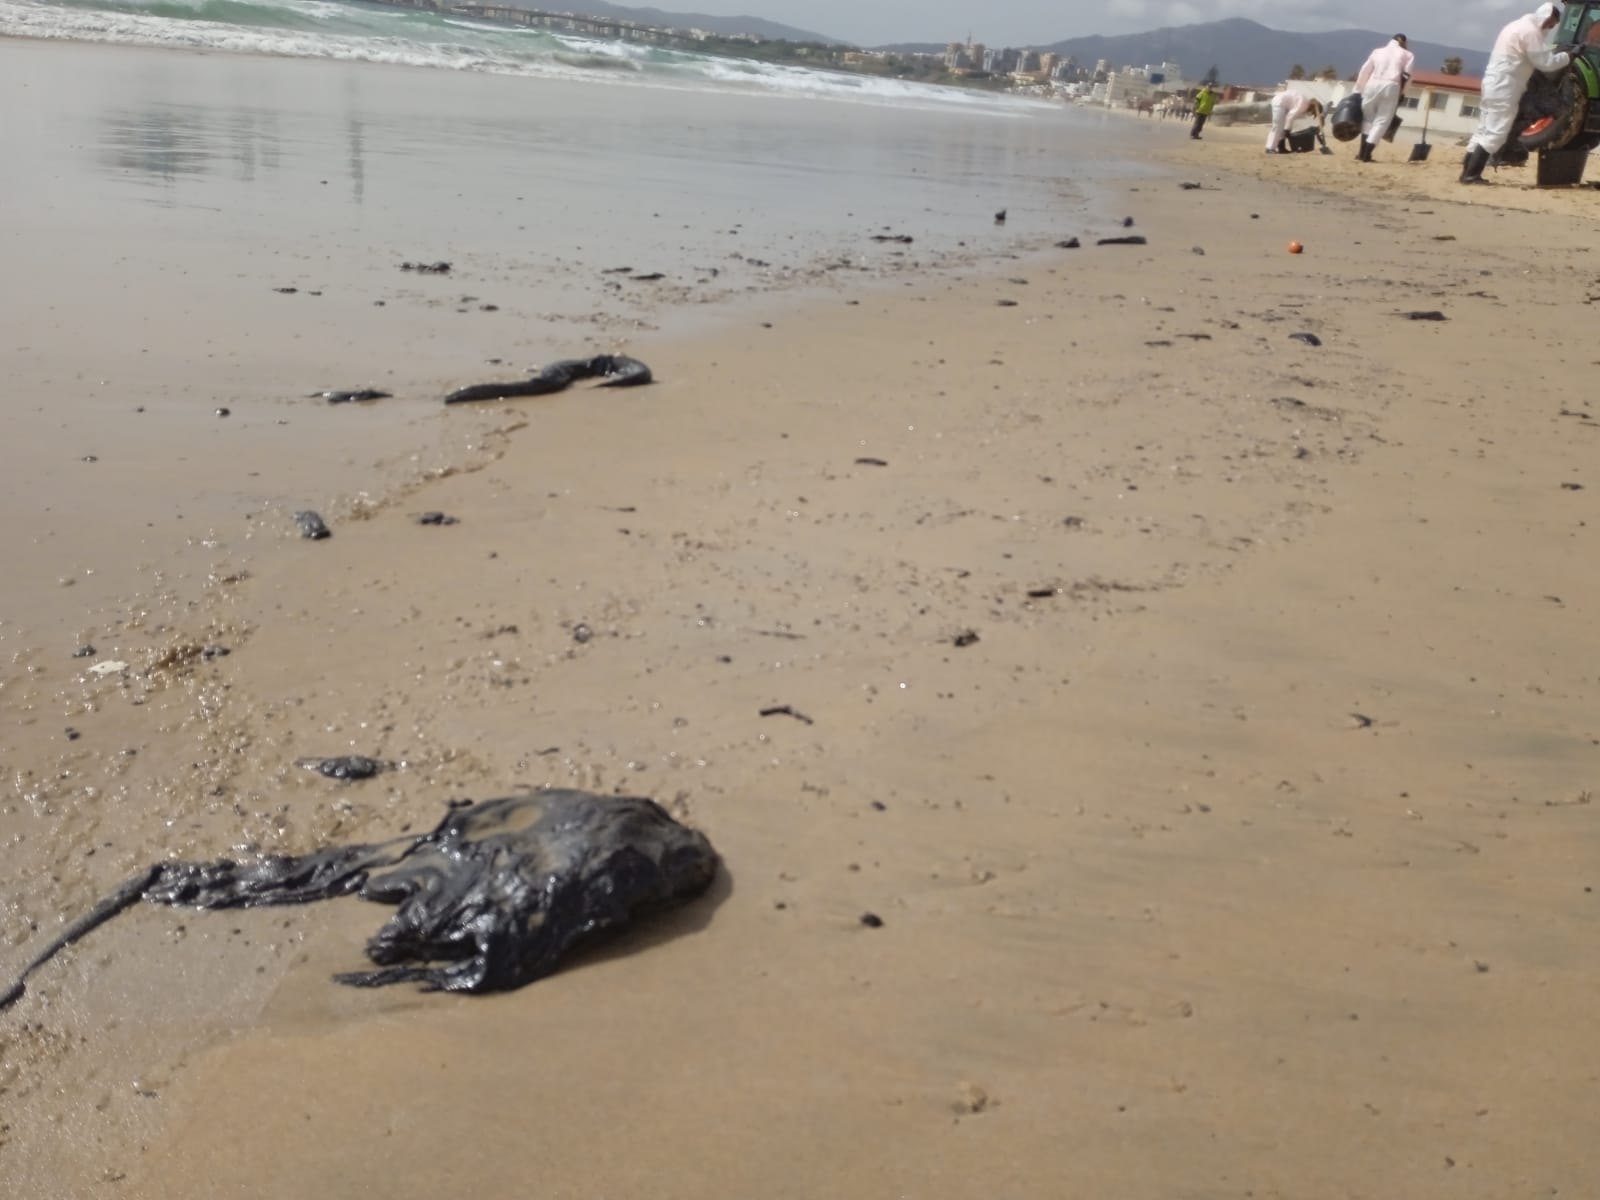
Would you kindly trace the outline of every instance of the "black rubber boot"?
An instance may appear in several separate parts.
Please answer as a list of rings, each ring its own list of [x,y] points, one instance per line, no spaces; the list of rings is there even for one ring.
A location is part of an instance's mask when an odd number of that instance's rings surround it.
[[[1357,161],[1362,162],[1371,162],[1371,155],[1373,148],[1372,144],[1363,137],[1357,156]]]
[[[1489,160],[1490,156],[1488,152],[1480,147],[1475,146],[1469,149],[1463,160],[1463,170],[1458,182],[1462,184],[1483,184],[1487,182],[1482,177],[1482,173]]]

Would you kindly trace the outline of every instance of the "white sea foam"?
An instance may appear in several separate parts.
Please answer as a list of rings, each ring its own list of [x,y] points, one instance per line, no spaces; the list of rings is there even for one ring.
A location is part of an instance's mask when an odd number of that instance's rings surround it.
[[[466,29],[500,36],[513,35],[528,35],[539,36],[545,31],[537,30],[532,28],[490,24],[459,17],[441,17],[441,23],[455,28]]]

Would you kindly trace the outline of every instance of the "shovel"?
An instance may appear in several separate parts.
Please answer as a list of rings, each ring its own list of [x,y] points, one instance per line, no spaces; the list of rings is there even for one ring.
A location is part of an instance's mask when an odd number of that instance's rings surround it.
[[[1412,148],[1408,162],[1416,163],[1426,161],[1431,150],[1431,146],[1427,141],[1428,110],[1424,109],[1424,125],[1420,140]]]

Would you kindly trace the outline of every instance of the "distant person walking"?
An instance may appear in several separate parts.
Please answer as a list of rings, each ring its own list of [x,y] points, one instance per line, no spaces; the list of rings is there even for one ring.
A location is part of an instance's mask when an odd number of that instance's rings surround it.
[[[1555,3],[1544,3],[1534,12],[1508,23],[1496,38],[1483,79],[1479,123],[1469,143],[1459,182],[1466,184],[1483,184],[1482,170],[1508,140],[1522,96],[1535,70],[1550,73],[1564,68],[1572,61],[1569,53],[1552,49],[1545,40],[1561,18]]]
[[[1204,83],[1201,87],[1195,97],[1193,106],[1194,118],[1190,133],[1191,138],[1197,140],[1201,139],[1201,132],[1208,118],[1215,109],[1216,97],[1209,83]]]
[[[1370,163],[1377,144],[1383,137],[1397,111],[1403,89],[1413,70],[1415,57],[1407,48],[1407,37],[1397,33],[1388,43],[1372,52],[1358,73],[1355,88],[1362,95],[1363,126],[1361,147],[1358,152],[1358,161]]]
[[[1316,118],[1320,125],[1323,115],[1323,106],[1316,98],[1291,90],[1276,94],[1271,101],[1271,126],[1266,143],[1266,152],[1271,154],[1287,152],[1281,148],[1286,134],[1290,132],[1294,121],[1306,115]]]

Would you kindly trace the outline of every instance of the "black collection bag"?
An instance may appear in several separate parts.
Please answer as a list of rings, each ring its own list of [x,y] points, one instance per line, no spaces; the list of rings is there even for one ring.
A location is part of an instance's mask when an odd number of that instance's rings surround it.
[[[1315,149],[1318,130],[1316,126],[1311,126],[1297,132],[1288,134],[1284,139],[1287,143],[1289,151],[1295,153],[1307,153]]]
[[[1347,142],[1360,136],[1363,119],[1361,93],[1353,92],[1347,96],[1334,108],[1331,119],[1331,130],[1334,138],[1339,141]]]

